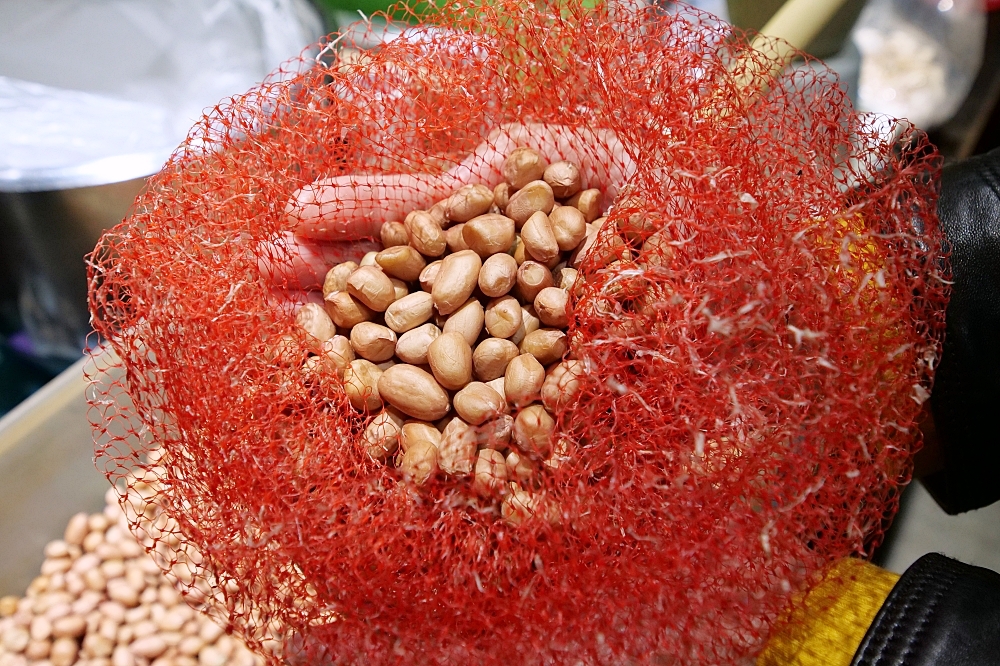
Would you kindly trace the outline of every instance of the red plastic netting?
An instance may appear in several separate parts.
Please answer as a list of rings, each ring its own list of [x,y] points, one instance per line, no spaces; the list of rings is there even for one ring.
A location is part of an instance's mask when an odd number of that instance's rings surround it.
[[[133,216],[104,237],[92,260],[91,305],[96,329],[116,350],[121,379],[91,396],[101,462],[120,487],[136,528],[183,588],[273,660],[297,663],[740,663],[759,651],[782,608],[828,563],[850,555],[870,555],[894,512],[917,440],[916,420],[928,393],[942,335],[947,273],[935,211],[938,156],[921,135],[891,120],[855,115],[831,72],[811,60],[777,75],[767,54],[749,50],[746,36],[691,9],[672,13],[499,1],[480,6],[455,3],[363,53],[339,36],[258,88],[209,112],[138,201]],[[573,294],[569,353],[586,367],[579,394],[555,415],[566,460],[536,483],[537,511],[517,527],[502,519],[496,506],[469,499],[468,479],[437,477],[418,487],[367,455],[360,437],[370,417],[351,408],[336,373],[304,374],[299,366],[314,349],[304,335],[275,358],[284,336],[297,331],[291,301],[314,300],[325,268],[373,249],[380,223],[432,205],[464,182],[500,183],[500,161],[516,144],[580,164],[585,186],[601,188],[610,212]],[[657,231],[656,251],[636,251]]]

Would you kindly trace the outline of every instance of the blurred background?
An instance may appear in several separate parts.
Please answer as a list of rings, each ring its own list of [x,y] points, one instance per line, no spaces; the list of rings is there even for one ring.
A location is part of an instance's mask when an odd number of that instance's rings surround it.
[[[391,4],[377,0],[0,0],[0,418],[81,358],[89,331],[85,257],[104,230],[122,221],[148,176],[156,172],[206,109],[257,84],[282,63],[300,54],[327,34],[370,19],[370,45],[394,33],[377,14]],[[857,108],[907,118],[928,132],[947,160],[953,161],[1000,146],[1000,0],[849,0],[807,50],[836,70]],[[946,550],[955,556],[1000,570],[1000,511],[948,519],[914,483],[889,541],[912,545],[885,551],[880,562],[898,571],[927,550]],[[780,6],[783,0],[695,0],[692,4],[746,29],[760,29]],[[84,464],[91,453],[85,428],[79,448]],[[668,0],[654,0],[667,12],[674,7]],[[993,529],[981,530],[975,520],[987,520]],[[969,546],[961,535],[980,534]],[[924,522],[905,519],[920,514]]]

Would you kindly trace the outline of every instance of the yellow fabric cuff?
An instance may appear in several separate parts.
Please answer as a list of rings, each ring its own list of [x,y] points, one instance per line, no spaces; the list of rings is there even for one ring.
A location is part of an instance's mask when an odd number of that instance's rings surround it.
[[[847,558],[833,565],[818,583],[803,596],[795,599],[783,618],[776,624],[768,641],[756,662],[757,666],[849,666],[862,639],[885,600],[898,580],[900,576],[858,559]]]

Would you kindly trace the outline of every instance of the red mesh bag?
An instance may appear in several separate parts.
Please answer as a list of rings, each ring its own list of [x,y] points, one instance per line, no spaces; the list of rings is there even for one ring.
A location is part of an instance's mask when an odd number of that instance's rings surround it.
[[[855,114],[832,73],[812,60],[778,74],[768,53],[749,50],[747,36],[700,13],[500,1],[483,6],[453,3],[359,56],[344,34],[206,115],[137,201],[133,216],[105,236],[92,258],[90,302],[96,329],[116,352],[117,381],[91,394],[99,457],[145,543],[184,591],[275,663],[743,663],[759,651],[783,609],[830,563],[848,556],[870,556],[895,511],[919,439],[916,425],[939,352],[948,276],[935,209],[939,158],[920,133],[888,119]],[[468,481],[437,478],[418,488],[367,455],[359,437],[371,416],[351,409],[337,375],[305,376],[298,368],[311,344],[301,335],[277,360],[275,350],[295,327],[293,301],[316,299],[315,269],[375,248],[378,225],[435,202],[463,182],[501,182],[497,159],[519,143],[581,164],[585,181],[604,190],[608,220],[586,260],[572,300],[569,353],[585,364],[579,393],[556,413],[556,436],[566,460],[541,481],[525,521],[512,527],[494,507],[469,500]]]

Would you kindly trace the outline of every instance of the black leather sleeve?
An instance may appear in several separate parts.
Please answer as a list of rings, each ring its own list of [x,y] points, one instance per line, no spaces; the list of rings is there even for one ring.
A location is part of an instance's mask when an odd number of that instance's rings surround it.
[[[930,404],[944,459],[944,469],[921,480],[944,511],[954,514],[985,506],[1000,499],[1000,149],[944,168],[938,212],[950,246],[954,286],[946,317],[946,334],[941,361],[936,373]]]
[[[964,564],[937,554],[930,554],[922,557],[907,570],[892,590],[863,639],[850,666],[1000,666],[1000,575],[989,570]]]

